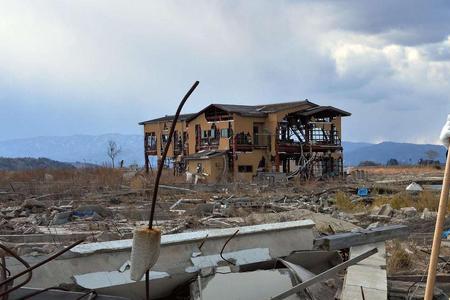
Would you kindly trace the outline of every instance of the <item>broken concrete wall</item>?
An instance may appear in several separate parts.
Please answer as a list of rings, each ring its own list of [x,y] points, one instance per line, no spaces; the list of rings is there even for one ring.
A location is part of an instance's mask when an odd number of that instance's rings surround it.
[[[130,258],[131,240],[114,241],[79,245],[62,257],[47,264],[33,271],[33,280],[26,286],[33,287],[45,287],[63,284],[74,285],[73,276],[94,273],[99,286],[116,278],[124,278],[120,271]],[[161,297],[168,293],[181,282],[186,280],[195,275],[187,272],[188,268],[192,266],[191,258],[194,252],[201,252],[201,255],[213,255],[219,253],[227,239],[234,234],[237,228],[225,228],[166,235],[162,235],[160,258],[152,271],[169,273],[170,278],[155,278],[159,283],[152,293],[152,297]],[[238,233],[226,246],[224,253],[245,249],[260,248],[267,248],[272,258],[288,255],[295,250],[311,250],[314,238],[312,229],[315,224],[309,220],[288,222],[240,227]],[[144,293],[144,281],[133,283],[124,280],[123,284],[128,288],[122,289],[115,286],[101,288],[104,293],[112,295],[129,297],[131,291],[138,293]],[[21,269],[21,265],[9,258],[7,264],[13,274]],[[44,257],[30,257],[23,257],[32,265],[42,260]],[[137,295],[131,299],[141,299]],[[201,251],[197,248],[203,243]]]

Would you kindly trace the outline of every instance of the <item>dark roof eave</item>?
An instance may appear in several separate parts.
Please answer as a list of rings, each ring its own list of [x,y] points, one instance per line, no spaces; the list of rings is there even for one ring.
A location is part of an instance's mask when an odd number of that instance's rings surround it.
[[[247,105],[221,104],[211,104],[196,113],[181,115],[179,121],[185,121],[188,123],[203,113],[208,109],[212,107],[216,107],[229,113],[235,113],[242,116],[260,118],[266,117],[270,113],[278,112],[285,109],[289,109],[300,106],[309,105],[313,107],[304,108],[304,111],[300,113],[301,115],[308,116],[327,110],[331,110],[341,116],[351,116],[351,113],[345,111],[331,106],[321,106],[307,100],[303,100],[305,101],[289,102],[253,106]],[[142,125],[174,120],[173,119],[173,115],[142,122],[138,124]],[[292,103],[291,107],[287,106]],[[254,108],[254,111],[250,110]]]
[[[300,113],[300,115],[306,116],[310,116],[315,114],[318,113],[329,110],[329,111],[333,111],[338,114],[335,115],[343,116],[344,117],[351,116],[351,113],[334,107],[332,106],[319,106]]]
[[[147,121],[143,121],[138,123],[139,125],[143,125],[155,123],[171,121],[174,119],[174,115],[169,115],[171,116],[166,116],[154,119],[149,120]],[[189,113],[187,114],[183,114],[179,116],[178,122],[181,121],[186,121],[191,117],[197,113]]]

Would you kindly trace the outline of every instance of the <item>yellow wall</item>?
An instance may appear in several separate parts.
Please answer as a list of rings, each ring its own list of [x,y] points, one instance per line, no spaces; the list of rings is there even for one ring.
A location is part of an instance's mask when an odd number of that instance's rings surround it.
[[[187,171],[193,174],[197,173],[197,165],[200,163],[203,169],[203,172],[208,174],[207,178],[207,182],[217,182],[227,177],[223,175],[225,163],[224,158],[225,156],[220,156],[207,159],[193,159],[187,160]]]
[[[205,130],[210,130],[213,122],[209,122],[206,119],[204,113],[198,116],[190,121],[188,125],[189,125],[188,129],[189,139],[189,154],[192,154],[196,152],[195,150],[196,140],[195,129],[196,125],[200,125],[202,131]],[[228,121],[218,121],[214,122],[215,125],[218,130],[225,129],[229,127],[229,122],[231,122],[231,127],[233,130],[233,120]],[[228,138],[220,137],[218,150],[229,150],[229,142]]]
[[[145,124],[144,127],[144,133],[155,132],[157,139],[157,155],[159,158],[162,154],[161,147],[161,138],[162,134],[169,134],[170,128],[172,124],[172,122],[168,121],[164,122],[161,122]],[[178,135],[182,135],[183,133],[186,129],[186,122],[184,121],[178,121],[175,127],[175,129],[178,133]],[[175,157],[174,152],[174,142],[172,139],[167,156],[168,157]],[[166,124],[167,130],[164,130],[164,124]]]
[[[251,152],[237,152],[237,159],[235,162],[237,166],[242,165],[252,165],[252,173],[247,173],[237,172],[238,180],[250,181],[257,172],[258,165],[262,157],[264,156],[266,161],[266,169],[270,170],[270,154],[266,150],[260,149],[255,149]]]
[[[248,117],[237,115],[239,114],[234,114],[233,116],[235,124],[235,133],[239,133],[242,132],[246,133],[249,132],[252,136],[253,134],[253,124],[256,123],[265,123],[266,119],[265,117],[261,118]]]

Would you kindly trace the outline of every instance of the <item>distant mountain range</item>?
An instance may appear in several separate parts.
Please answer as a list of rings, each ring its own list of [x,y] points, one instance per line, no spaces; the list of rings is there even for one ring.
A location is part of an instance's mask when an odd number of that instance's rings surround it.
[[[421,159],[429,159],[438,160],[443,163],[446,158],[446,149],[443,145],[423,144],[402,143],[390,142],[384,142],[376,144],[348,142],[343,142],[344,152],[344,164],[352,166],[358,165],[362,161],[373,161],[382,164],[386,164],[389,159],[396,159],[401,164],[416,164]],[[431,149],[436,155],[436,157],[429,157],[429,152]]]
[[[30,157],[34,158],[45,157],[54,160],[65,162],[75,162],[88,163],[100,165],[106,164],[110,164],[110,159],[107,155],[107,146],[109,141],[115,141],[117,145],[121,148],[121,152],[118,154],[117,161],[124,160],[126,165],[135,164],[142,165],[144,160],[143,149],[143,135],[108,134],[102,135],[84,135],[62,136],[51,136],[37,137],[0,141],[0,157]]]
[[[102,135],[82,135],[46,137],[38,137],[0,141],[0,157],[9,157],[13,158],[24,157],[38,158],[43,157],[62,162],[78,163],[88,163],[100,165],[111,163],[106,153],[107,149],[108,141],[112,140],[121,148],[121,152],[118,156],[118,161],[124,160],[125,165],[135,164],[142,165],[144,160],[143,153],[143,135],[108,134]],[[344,142],[344,161],[345,165],[357,165],[362,161],[370,160],[378,163],[385,164],[391,158],[397,159],[400,163],[409,164],[415,164],[420,159],[429,159],[426,152],[432,150],[438,154],[434,160],[445,161],[445,157],[446,149],[439,145],[384,142],[376,144],[355,142]]]
[[[42,169],[66,169],[75,168],[75,166],[69,163],[65,163],[44,158],[8,158],[0,157],[0,171],[14,171],[19,170]]]

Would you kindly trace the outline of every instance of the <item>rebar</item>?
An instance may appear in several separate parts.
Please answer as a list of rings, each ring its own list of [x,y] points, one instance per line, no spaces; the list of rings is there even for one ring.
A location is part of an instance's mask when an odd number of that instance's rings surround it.
[[[182,109],[182,108],[187,100],[199,84],[199,81],[196,81],[180,102],[172,123],[169,134],[168,139],[163,151],[161,158],[158,162],[158,167],[157,174],[155,180],[153,192],[152,201],[149,219],[149,223],[148,225],[149,229],[152,229],[153,222],[156,203],[160,179],[162,172],[163,167],[172,139],[175,129],[175,127]]]
[[[80,240],[61,250],[44,260],[40,262],[33,266],[31,266],[24,260],[7,247],[1,244],[0,243],[0,248],[1,248],[22,263],[26,268],[25,270],[1,282],[0,283],[0,287],[1,287],[26,274],[28,274],[28,278],[22,283],[0,294],[0,297],[10,293],[15,290],[21,287],[30,281],[32,276],[32,271],[37,268],[53,260],[64,253],[76,246],[85,240]]]
[[[20,262],[26,269],[23,273],[22,275],[28,273],[28,278],[18,285],[9,289],[7,284],[16,278],[10,277],[0,283],[0,287],[6,286],[2,289],[2,293],[0,294],[0,298],[3,298],[3,296],[7,295],[13,291],[17,289],[18,289],[26,284],[31,280],[32,276],[32,271],[28,269],[30,269],[30,265],[24,260],[10,249],[4,245],[0,244],[0,248],[1,248],[10,255]]]
[[[220,252],[220,257],[225,261],[229,263],[234,266],[236,265],[235,263],[231,261],[226,259],[225,257],[224,259],[223,252],[226,246],[231,240],[233,238],[238,234],[239,230],[238,228],[226,241],[223,246]]]

